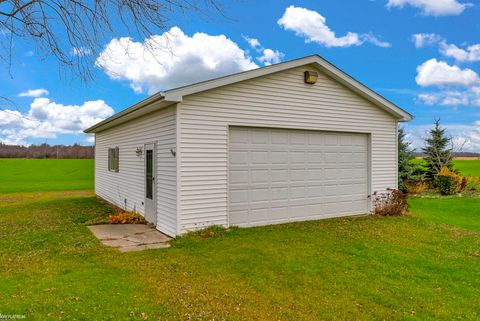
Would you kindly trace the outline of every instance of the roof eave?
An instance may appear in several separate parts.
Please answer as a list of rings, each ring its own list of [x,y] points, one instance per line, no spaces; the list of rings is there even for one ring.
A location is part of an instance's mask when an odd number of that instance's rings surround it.
[[[133,105],[118,113],[117,113],[110,117],[84,130],[84,133],[95,133],[114,126],[124,122],[121,119],[138,112],[140,110],[149,105],[159,102],[166,102],[164,93],[159,92]],[[175,103],[174,101],[170,103]]]

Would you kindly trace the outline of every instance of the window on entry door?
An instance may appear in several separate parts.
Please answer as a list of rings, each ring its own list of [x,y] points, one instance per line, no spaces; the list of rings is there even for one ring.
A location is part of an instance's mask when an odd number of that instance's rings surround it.
[[[153,199],[153,150],[146,150],[146,198],[151,199]]]

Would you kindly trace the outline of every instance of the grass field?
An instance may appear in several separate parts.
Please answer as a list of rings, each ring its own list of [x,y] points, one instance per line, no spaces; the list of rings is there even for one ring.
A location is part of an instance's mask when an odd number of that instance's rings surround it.
[[[110,207],[96,199],[91,190],[81,191],[82,187],[92,189],[93,162],[78,160],[0,160],[0,182],[13,182],[11,186],[0,185],[0,315],[25,315],[27,320],[331,320],[480,320],[480,198],[468,197],[430,198],[410,198],[411,214],[405,217],[367,217],[344,218],[217,232],[219,236],[205,239],[195,234],[176,239],[169,249],[124,253],[103,246],[87,229],[89,222],[103,221],[111,211]]]
[[[94,161],[90,159],[0,159],[0,193],[28,192],[37,191],[53,191],[82,190],[93,189],[94,169]]]
[[[170,249],[123,253],[103,246],[87,229],[86,222],[103,218],[111,211],[108,207],[95,199],[91,191],[0,194],[0,314],[25,314],[27,319],[50,320],[188,320],[368,320],[478,320],[480,316],[478,301],[480,294],[480,229],[478,224],[480,199],[451,199],[445,200],[415,199],[411,201],[413,215],[406,217],[366,217],[334,219],[246,229],[234,229],[218,237],[203,239],[194,235],[178,239]]]
[[[475,176],[480,177],[480,160],[454,160],[453,163],[454,163],[454,167],[460,171],[461,175],[466,176]],[[411,161],[415,163],[421,164],[426,162],[422,159],[417,158]]]
[[[475,176],[480,177],[480,160],[454,160],[454,166],[459,170],[462,175],[467,176]]]

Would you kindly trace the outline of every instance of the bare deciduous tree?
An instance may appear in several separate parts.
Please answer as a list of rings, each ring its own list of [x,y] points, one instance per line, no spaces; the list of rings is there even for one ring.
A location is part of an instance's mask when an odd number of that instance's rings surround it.
[[[9,145],[0,143],[0,158],[71,158],[94,158],[94,146],[83,146],[76,144],[70,146],[60,145],[49,145],[45,143],[40,145],[20,146],[22,145]]]
[[[12,64],[14,40],[22,39],[33,43],[37,54],[42,58],[51,57],[56,58],[62,67],[66,67],[85,80],[90,79],[94,60],[105,43],[109,34],[118,31],[125,32],[125,35],[134,36],[145,38],[156,32],[164,31],[168,28],[167,14],[172,13],[185,14],[189,12],[194,12],[205,14],[212,10],[222,12],[218,0],[68,0],[0,0],[0,34],[3,38],[0,44],[0,59],[10,68]]]

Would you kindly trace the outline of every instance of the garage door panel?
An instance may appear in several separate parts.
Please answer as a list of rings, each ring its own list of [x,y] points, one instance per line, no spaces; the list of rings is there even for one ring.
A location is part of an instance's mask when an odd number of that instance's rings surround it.
[[[230,177],[231,181],[236,182],[236,184],[248,184],[249,182],[249,176],[250,174],[248,170],[240,169],[230,169]]]
[[[270,154],[270,162],[273,164],[284,164],[288,162],[288,152],[286,151],[271,151]]]
[[[287,187],[280,187],[276,188],[274,187],[270,189],[270,200],[274,201],[275,200],[284,200],[289,198],[289,188]]]
[[[241,151],[231,150],[229,154],[230,154],[230,156],[229,161],[231,165],[247,165],[248,161],[248,157],[249,155],[243,151]]]
[[[368,188],[367,165],[368,156],[367,135],[359,134],[275,129],[241,128],[230,128],[229,158],[230,156],[229,182],[230,198],[229,214],[231,225],[247,226],[271,224],[296,220],[315,219],[326,217],[367,213],[368,204],[367,197]]]

